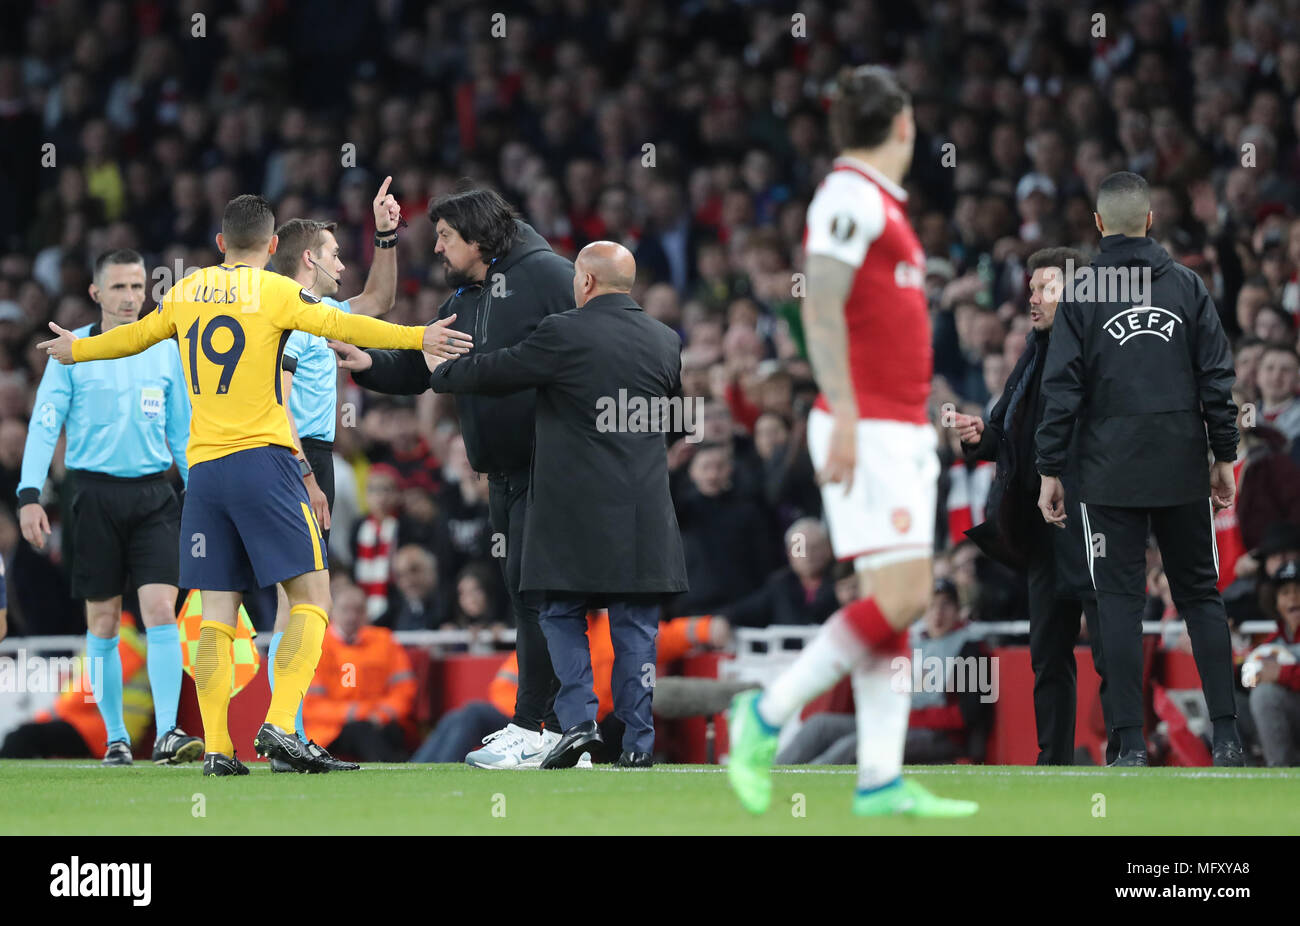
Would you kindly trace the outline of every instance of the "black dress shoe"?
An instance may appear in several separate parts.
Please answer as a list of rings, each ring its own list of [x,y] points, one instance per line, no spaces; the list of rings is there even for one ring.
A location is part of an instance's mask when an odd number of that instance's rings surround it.
[[[1214,746],[1212,754],[1214,767],[1245,767],[1245,762],[1242,748],[1239,743],[1229,742],[1223,742]]]
[[[623,751],[614,765],[620,768],[649,768],[653,766],[653,756],[649,753]]]
[[[1144,750],[1132,750],[1125,752],[1122,751],[1114,761],[1108,764],[1109,768],[1148,767],[1148,753]]]
[[[566,730],[559,741],[542,762],[540,768],[545,769],[571,768],[576,766],[584,752],[594,752],[603,742],[599,729],[595,721],[585,721]]]

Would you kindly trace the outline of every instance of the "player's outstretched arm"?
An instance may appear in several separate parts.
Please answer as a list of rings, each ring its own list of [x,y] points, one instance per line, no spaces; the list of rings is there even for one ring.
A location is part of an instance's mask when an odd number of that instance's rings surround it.
[[[38,347],[63,364],[124,357],[140,353],[155,344],[174,335],[175,331],[172,313],[165,300],[159,309],[134,322],[93,337],[79,338],[51,321],[48,326],[58,337],[50,341],[42,342]]]
[[[469,351],[473,342],[472,335],[449,328],[454,316],[427,326],[400,326],[372,318],[345,313],[331,307],[302,303],[291,310],[289,320],[283,327],[300,330],[360,347],[413,349],[448,356],[458,356]]]

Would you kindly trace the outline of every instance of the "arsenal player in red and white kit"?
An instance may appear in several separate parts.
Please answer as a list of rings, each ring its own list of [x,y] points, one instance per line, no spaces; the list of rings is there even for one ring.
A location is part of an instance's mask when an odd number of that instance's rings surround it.
[[[802,314],[809,356],[821,393],[807,423],[809,451],[818,473],[835,556],[855,563],[862,596],[833,615],[790,667],[760,695],[739,695],[732,711],[730,780],[745,807],[760,813],[770,799],[769,769],[777,731],[807,703],[851,672],[857,713],[858,786],[851,809],[858,815],[964,816],[977,811],[974,802],[940,799],[901,774],[910,703],[905,674],[907,628],[923,614],[930,600],[938,475],[937,438],[926,413],[932,373],[931,329],[924,292],[925,255],[905,213],[907,195],[900,184],[911,163],[916,132],[909,98],[888,70],[868,65],[842,74],[829,114],[832,138],[840,153],[809,206],[805,238],[807,284]]]

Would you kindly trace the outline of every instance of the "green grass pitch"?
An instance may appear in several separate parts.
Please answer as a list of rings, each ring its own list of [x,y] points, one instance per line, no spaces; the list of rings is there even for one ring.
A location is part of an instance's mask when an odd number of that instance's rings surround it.
[[[958,766],[912,768],[907,772],[939,795],[979,800],[981,813],[961,821],[855,819],[848,810],[855,779],[851,768],[807,767],[774,771],[774,804],[764,817],[750,817],[734,800],[721,767],[664,765],[650,770],[483,771],[460,765],[368,765],[359,772],[322,775],[273,775],[265,763],[255,763],[248,778],[202,778],[198,766],[106,768],[85,762],[0,761],[0,834],[233,834],[440,834],[1091,834],[1095,835],[1292,834],[1300,831],[1299,770],[1144,769],[1125,770]]]

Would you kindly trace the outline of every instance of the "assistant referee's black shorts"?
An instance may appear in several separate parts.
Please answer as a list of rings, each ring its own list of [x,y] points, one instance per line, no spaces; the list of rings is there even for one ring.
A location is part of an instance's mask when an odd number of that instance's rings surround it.
[[[303,452],[313,470],[318,484],[326,498],[332,515],[335,499],[335,480],[332,442],[311,438],[303,438],[301,441]],[[322,536],[328,545],[329,530],[322,530]]]
[[[70,589],[74,597],[99,600],[122,595],[130,578],[131,588],[153,583],[177,586],[179,573],[180,504],[164,473],[135,478],[122,478],[86,471],[70,471],[74,489],[70,505],[71,546]]]

